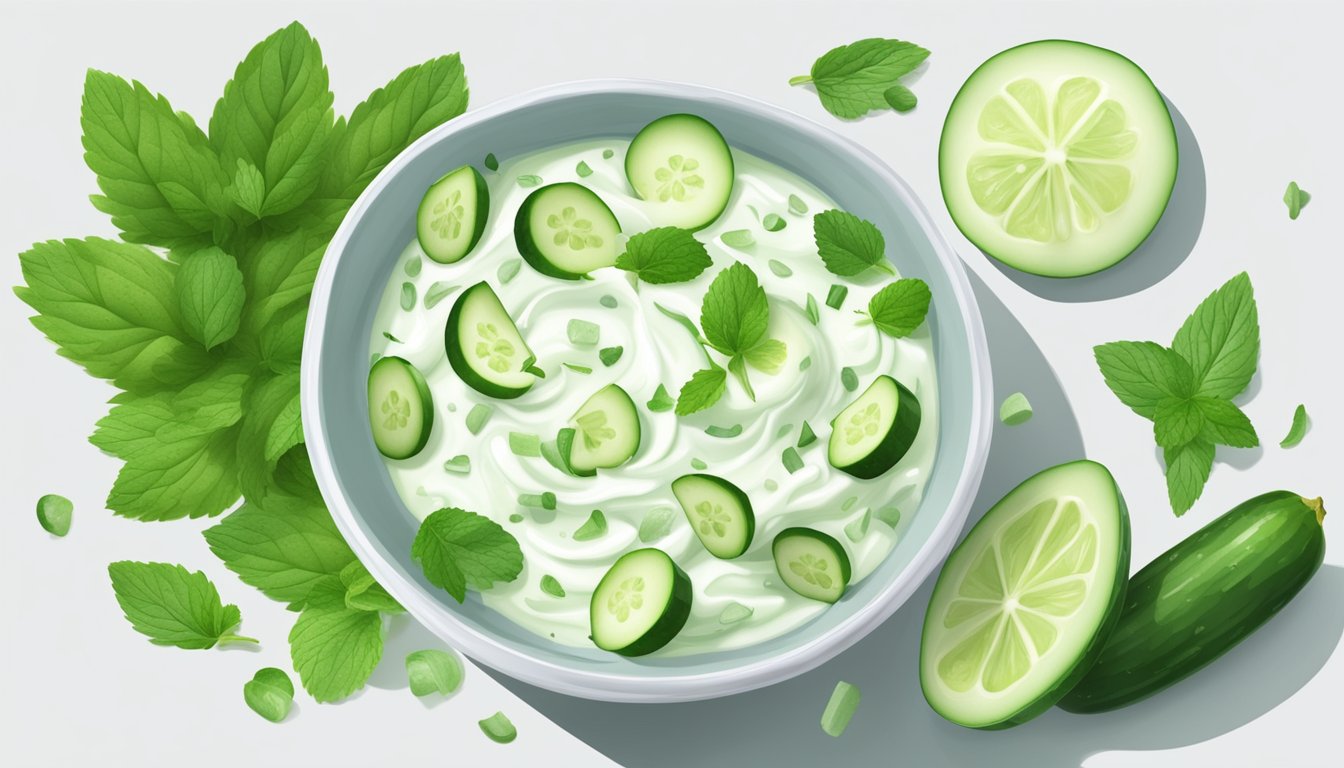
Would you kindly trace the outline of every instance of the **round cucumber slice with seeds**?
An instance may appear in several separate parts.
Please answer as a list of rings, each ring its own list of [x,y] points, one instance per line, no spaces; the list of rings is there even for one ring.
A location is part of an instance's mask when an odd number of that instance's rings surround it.
[[[671,488],[699,540],[712,555],[721,559],[731,559],[742,555],[750,545],[755,531],[755,519],[750,501],[746,494],[728,480],[709,474],[689,474],[672,481]]]
[[[917,436],[921,421],[921,407],[915,395],[890,376],[881,375],[854,401],[833,420],[827,458],[832,466],[855,477],[866,479],[875,478],[888,471],[906,455]]]
[[[939,162],[942,192],[952,218],[967,238],[987,254],[1015,268],[1041,276],[1068,277],[1090,274],[1114,265],[1135,250],[1155,227],[1171,196],[1179,161],[1173,122],[1163,98],[1146,74],[1130,60],[1112,51],[1078,42],[1046,40],[1015,47],[990,58],[969,77],[950,107],[941,138]]]
[[[541,187],[530,194],[520,207],[515,219],[515,239],[519,252],[534,269],[549,276],[574,280],[581,279],[593,270],[614,265],[621,248],[618,239],[621,229],[616,217],[598,195],[580,184],[566,182]]]
[[[473,166],[463,166],[443,176],[428,189],[419,206],[417,216],[417,239],[424,252],[434,261],[445,264],[457,262],[466,256],[478,243],[485,229],[489,210],[489,194],[485,180]]]
[[[388,356],[380,358],[370,369],[367,386],[370,423],[375,444],[381,454],[392,459],[405,459],[417,455],[427,444],[433,423],[432,398],[425,379],[417,368],[400,357]]]
[[[1110,472],[1096,462],[1078,461],[1045,470],[1022,483],[991,508],[953,552],[939,575],[925,620],[921,650],[921,682],[925,697],[936,712],[954,723],[973,728],[1004,728],[1024,722],[1043,712],[1067,693],[1089,669],[1119,616],[1129,570],[1129,524],[1125,503]]]
[[[726,207],[731,196],[735,178],[734,162],[730,148],[721,134],[712,124],[700,117],[688,114],[674,114],[657,119],[643,128],[631,142],[625,160],[625,171],[632,188],[640,198],[650,203],[649,212],[658,226],[674,226],[697,231],[715,221]]]
[[[602,578],[593,593],[590,604],[591,636],[598,648],[627,656],[641,656],[660,649],[673,639],[685,624],[690,613],[693,593],[690,578],[666,553],[654,548],[645,548],[623,554]]]
[[[814,529],[795,527],[780,532],[773,541],[772,552],[778,574],[789,589],[804,597],[833,604],[843,595],[851,576],[851,565],[843,546],[834,537]]]
[[[614,468],[628,461],[638,450],[641,439],[641,429],[638,414],[634,402],[623,388],[614,383],[597,391],[577,410],[571,420],[574,435],[570,449],[568,464],[579,475],[592,475],[596,469]]]
[[[445,346],[448,359],[453,369],[462,380],[477,391],[488,396],[503,399],[516,398],[527,392],[535,381],[534,375],[526,370],[536,359],[495,293],[486,282],[480,282],[465,290],[458,298],[451,309],[445,328]]]

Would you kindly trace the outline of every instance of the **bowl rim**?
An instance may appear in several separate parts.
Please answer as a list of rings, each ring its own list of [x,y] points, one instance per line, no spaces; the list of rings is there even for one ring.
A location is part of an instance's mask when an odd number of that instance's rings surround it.
[[[992,431],[992,384],[988,345],[978,305],[962,261],[907,183],[871,150],[810,119],[768,102],[715,87],[650,79],[604,78],[550,84],[496,101],[435,127],[398,154],[368,185],[348,211],[326,249],[311,296],[300,371],[302,409],[306,414],[323,412],[318,372],[330,294],[340,257],[358,223],[390,180],[435,144],[464,127],[491,120],[540,104],[587,95],[618,93],[730,102],[735,108],[767,122],[783,123],[820,143],[861,158],[912,214],[947,274],[969,339],[972,408],[966,461],[946,511],[903,571],[887,586],[848,617],[810,641],[764,659],[731,669],[654,677],[583,670],[545,661],[497,642],[434,603],[421,599],[418,588],[384,560],[358,523],[335,472],[322,418],[303,419],[303,428],[314,475],[337,528],[371,574],[422,625],[467,656],[522,682],[580,698],[620,702],[682,702],[721,697],[772,685],[814,669],[860,641],[904,604],[951,550],[967,518],[984,473]]]

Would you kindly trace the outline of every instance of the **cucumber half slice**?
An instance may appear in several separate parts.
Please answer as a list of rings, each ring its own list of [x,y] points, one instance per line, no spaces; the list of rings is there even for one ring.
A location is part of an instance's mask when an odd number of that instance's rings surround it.
[[[489,208],[489,193],[484,177],[472,166],[463,166],[443,176],[428,189],[419,206],[417,216],[417,239],[423,251],[434,261],[447,264],[461,260],[476,246],[485,230]]]
[[[855,477],[869,479],[877,477],[889,470],[905,456],[918,434],[921,421],[921,409],[916,396],[890,376],[881,375],[832,421],[832,432],[828,447],[828,459],[832,466]]]
[[[851,576],[850,561],[840,542],[833,537],[813,529],[796,527],[786,529],[777,535],[772,544],[772,551],[777,571],[786,585],[800,596],[833,604],[843,595]]]
[[[742,555],[750,545],[755,531],[755,519],[749,499],[737,486],[722,478],[707,474],[689,474],[672,481],[671,488],[699,540],[712,555],[721,559],[731,559]]]
[[[625,390],[616,384],[611,384],[597,391],[577,410],[570,421],[574,432],[568,456],[568,464],[575,474],[591,476],[599,468],[614,468],[628,461],[638,450],[641,439],[641,429],[637,410],[633,401]]]
[[[367,387],[370,424],[375,445],[384,456],[393,459],[405,459],[417,455],[427,444],[433,423],[432,398],[425,379],[418,369],[400,357],[386,356],[374,363],[369,373]]]
[[[534,269],[549,276],[575,280],[581,279],[593,270],[614,265],[621,250],[618,240],[621,228],[614,214],[598,195],[580,184],[568,182],[548,185],[535,190],[524,200],[515,218],[515,239],[519,252]]]
[[[939,164],[943,196],[953,220],[966,237],[987,254],[1019,270],[1052,278],[1086,275],[1114,265],[1135,250],[1155,227],[1166,207],[1175,182],[1178,157],[1174,127],[1165,102],[1147,75],[1130,60],[1112,51],[1077,42],[1048,39],[1015,47],[990,58],[969,77],[949,108],[940,143]]]
[[[1073,687],[1093,663],[1120,613],[1129,569],[1129,524],[1125,503],[1109,471],[1096,462],[1077,461],[1048,469],[1026,480],[990,509],[949,557],[938,578],[923,626],[920,675],[924,695],[934,710],[952,722],[972,728],[1001,728],[1023,723],[1049,708]]]
[[[591,636],[598,648],[627,656],[641,656],[660,649],[673,639],[686,623],[692,604],[692,586],[689,576],[662,551],[652,547],[629,552],[618,559],[600,581],[593,593],[590,604]]]
[[[674,114],[657,119],[643,128],[631,142],[625,160],[625,171],[632,188],[640,198],[651,203],[650,212],[657,226],[675,226],[693,230],[701,229],[716,220],[728,204],[734,184],[735,172],[731,150],[722,135],[712,124],[700,117],[688,114]]]
[[[445,328],[445,346],[448,359],[453,369],[462,380],[477,391],[488,396],[503,399],[517,398],[529,390],[535,380],[534,375],[526,370],[536,359],[495,293],[486,282],[480,282],[465,290],[458,298],[451,309]]]

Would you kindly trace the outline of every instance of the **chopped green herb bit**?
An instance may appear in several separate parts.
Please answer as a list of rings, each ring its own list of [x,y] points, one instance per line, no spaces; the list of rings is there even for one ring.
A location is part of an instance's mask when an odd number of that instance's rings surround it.
[[[469,432],[474,435],[479,434],[481,430],[489,420],[493,413],[493,407],[486,404],[475,404],[468,413],[466,419],[466,426]]]
[[[435,693],[447,696],[458,690],[463,680],[464,670],[459,658],[453,653],[436,649],[413,651],[405,657],[405,665],[410,689],[413,695],[420,697]]]
[[[771,479],[766,479],[763,484],[766,491],[773,492],[778,489],[778,484],[775,480]]]
[[[599,538],[607,532],[607,521],[603,512],[595,509],[591,513],[587,521],[574,532],[573,537],[574,541],[587,541]]]
[[[789,447],[783,452],[782,459],[783,465],[791,475],[803,467],[803,461],[795,448]]]
[[[613,309],[618,306],[618,300],[614,296],[607,294],[600,297],[599,301],[600,305],[606,308]]]
[[[837,310],[841,308],[847,296],[848,290],[847,286],[836,284],[829,289],[826,301],[827,306]]]
[[[805,357],[800,361],[799,368],[800,371],[805,371],[811,367],[812,363],[812,359],[810,355]]]
[[[73,509],[73,503],[68,499],[62,496],[54,494],[46,494],[39,499],[36,506],[36,513],[39,523],[44,530],[53,535],[60,537],[67,535],[71,526]]]
[[[576,167],[576,173],[579,177],[584,178],[591,176],[593,172],[590,166],[585,161],[580,161]]]
[[[542,592],[557,598],[564,598],[566,595],[564,588],[556,578],[548,574],[542,576],[540,583],[540,588]]]
[[[706,434],[712,437],[719,438],[734,438],[740,435],[744,427],[740,424],[734,424],[728,427],[723,427],[716,425],[711,425],[705,428]]]
[[[293,704],[294,688],[292,681],[285,671],[273,667],[267,667],[258,670],[250,681],[243,685],[244,701],[250,709],[263,718],[274,723],[282,722],[291,710]]]
[[[723,609],[720,614],[719,619],[720,624],[725,625],[729,625],[737,623],[750,618],[754,612],[752,608],[736,602],[732,602]]]
[[[842,511],[848,511],[856,504],[858,500],[858,496],[850,496],[842,503],[841,508]]]
[[[654,509],[647,513],[641,522],[638,531],[638,538],[643,543],[649,543],[665,537],[670,531],[676,516],[675,512],[670,508],[663,507]]]
[[[809,293],[806,299],[805,311],[808,319],[813,325],[819,324],[819,308],[813,295]]]
[[[521,259],[515,258],[502,262],[497,269],[497,278],[501,284],[507,284],[519,274],[522,263]]]
[[[457,408],[456,404],[450,402],[446,404],[446,409],[450,412],[456,412]]]
[[[1294,412],[1289,432],[1280,443],[1282,448],[1293,448],[1301,442],[1308,430],[1309,424],[1309,417],[1304,405],[1299,404]]]
[[[854,542],[860,541],[868,532],[871,522],[872,514],[871,510],[865,510],[862,515],[849,523],[844,527],[844,531],[847,538]]]
[[[485,157],[483,163],[488,170],[493,171],[497,171],[499,167],[499,163],[497,157],[492,153],[488,153]]]
[[[404,264],[403,268],[406,275],[413,278],[418,276],[422,270],[422,260],[418,256],[410,259]]]
[[[707,463],[700,459],[694,457],[689,461],[692,468],[698,471],[702,471],[708,468]]]
[[[791,433],[794,427],[792,423],[786,423],[781,425],[776,431],[775,436],[776,440],[784,438]]]
[[[754,245],[755,240],[750,230],[744,229],[727,231],[721,235],[721,239],[725,246],[737,249],[743,249]]]
[[[569,468],[560,453],[556,440],[550,440],[542,443],[540,447],[541,456],[556,469],[565,474],[570,474]]]
[[[829,700],[821,717],[821,728],[829,735],[833,737],[839,737],[845,730],[858,707],[861,699],[861,694],[858,687],[844,681],[839,681],[836,686]]]
[[[653,412],[663,412],[670,411],[675,405],[675,399],[671,397],[664,385],[659,384],[652,398],[648,401],[646,405],[649,410]]]
[[[842,384],[847,391],[854,391],[859,384],[857,375],[853,369],[849,367],[845,367],[841,369],[841,380]]]
[[[394,343],[405,343],[400,339],[389,332],[385,330],[382,334],[385,339]]]
[[[778,215],[773,213],[769,213],[764,218],[762,222],[763,228],[770,232],[777,232],[783,229],[787,226],[786,220]]]
[[[520,494],[518,498],[518,505],[535,509],[555,510],[557,506],[557,496],[552,492],[545,492],[538,494]]]
[[[567,325],[567,333],[569,341],[575,345],[589,346],[596,345],[600,338],[600,328],[597,324],[581,319],[570,319]]]
[[[795,194],[790,194],[788,198],[788,208],[790,212],[796,215],[802,215],[807,213],[808,207],[804,201]]]
[[[894,529],[899,525],[901,518],[901,511],[895,506],[882,507],[877,511],[876,515],[879,520]]]
[[[443,466],[445,471],[457,474],[468,474],[470,471],[470,457],[464,454],[459,454],[446,461]]]
[[[614,150],[610,149],[604,149],[602,153],[603,159],[611,159],[614,155]]]
[[[610,367],[619,361],[623,353],[623,347],[618,346],[608,347],[599,350],[599,361],[606,367]]]
[[[515,455],[527,457],[540,457],[540,438],[534,434],[515,432],[511,431],[508,436],[509,448]]]
[[[534,187],[542,183],[542,177],[535,175],[522,175],[517,177],[517,183],[521,186],[526,188],[530,187]]]
[[[1310,194],[1299,187],[1297,183],[1294,181],[1289,183],[1283,199],[1288,209],[1290,219],[1296,220],[1300,214],[1301,210],[1307,205],[1311,198]]]
[[[542,501],[541,508],[548,510],[555,510],[557,507],[557,497],[555,493],[547,491],[542,493],[541,496]]]
[[[510,514],[508,520],[513,523],[519,523],[524,521],[525,517],[521,514],[517,513],[512,513],[514,514]]]
[[[903,85],[896,83],[883,92],[883,98],[892,109],[899,113],[910,112],[917,104],[917,97],[912,91]]]
[[[445,281],[437,281],[431,285],[424,295],[424,305],[426,309],[432,309],[444,299],[457,290],[459,286],[451,284]]]
[[[1020,392],[1010,394],[1002,403],[999,412],[999,416],[1002,423],[1009,426],[1019,425],[1031,419],[1033,412],[1032,407],[1026,396]]]
[[[813,430],[808,422],[804,421],[802,425],[797,443],[797,448],[803,448],[815,442],[817,438]]]
[[[568,363],[562,363],[563,366],[577,373],[586,375],[591,374],[593,370],[591,367]]]
[[[483,733],[494,742],[504,744],[510,743],[516,739],[517,733],[515,726],[502,712],[497,712],[486,719],[480,720],[478,724]]]
[[[382,357],[381,353],[375,353],[372,353],[370,361],[370,366],[377,362]]]
[[[756,221],[760,222],[760,215],[758,211],[755,206],[749,204],[746,206],[753,216]]]
[[[569,474],[574,474],[573,470],[569,463],[574,441],[576,437],[577,431],[571,427],[567,427],[559,430],[557,434],[556,443],[556,451],[563,464],[564,471]]]
[[[769,259],[768,266],[772,273],[779,277],[784,278],[791,276],[794,273],[792,269],[782,262],[774,259]]]

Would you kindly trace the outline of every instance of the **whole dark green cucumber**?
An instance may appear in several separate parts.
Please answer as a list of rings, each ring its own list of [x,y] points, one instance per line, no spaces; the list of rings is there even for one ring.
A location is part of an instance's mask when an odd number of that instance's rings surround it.
[[[1122,614],[1095,665],[1058,705],[1065,710],[1078,713],[1102,712],[1133,704],[1185,678],[1224,654],[1272,617],[1301,590],[1322,564],[1325,545],[1322,524],[1325,512],[1321,499],[1308,499],[1287,491],[1274,491],[1242,503],[1160,556],[1131,578]]]

